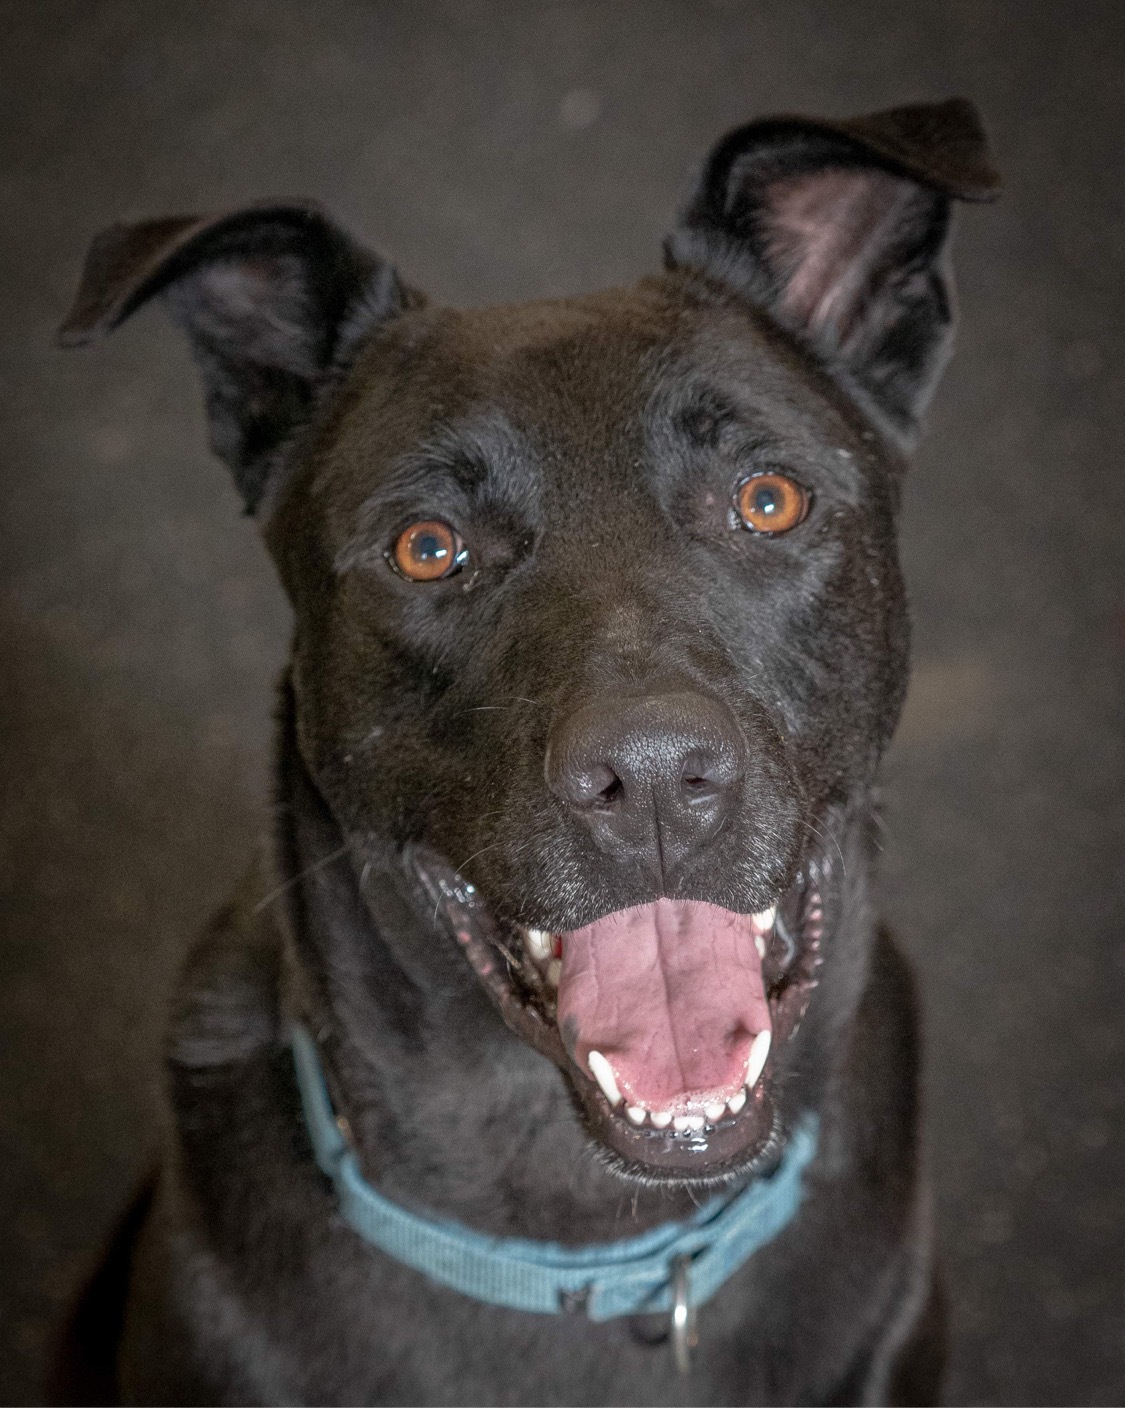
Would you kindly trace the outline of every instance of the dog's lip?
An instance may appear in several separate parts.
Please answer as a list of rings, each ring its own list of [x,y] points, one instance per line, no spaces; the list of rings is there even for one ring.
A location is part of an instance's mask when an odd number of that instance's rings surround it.
[[[773,1039],[760,1076],[743,1089],[745,1103],[733,1111],[728,1102],[717,1118],[658,1127],[649,1118],[634,1123],[623,1100],[613,1101],[594,1077],[568,1055],[556,1019],[551,964],[557,965],[556,936],[550,930],[499,919],[475,887],[428,847],[409,847],[408,860],[437,912],[443,912],[470,964],[514,1033],[560,1068],[571,1087],[588,1130],[621,1173],[649,1180],[713,1182],[763,1166],[778,1143],[778,1122],[770,1087],[778,1054],[797,1030],[816,984],[824,925],[824,893],[819,868],[809,865],[778,901],[777,922],[771,927],[764,961]]]

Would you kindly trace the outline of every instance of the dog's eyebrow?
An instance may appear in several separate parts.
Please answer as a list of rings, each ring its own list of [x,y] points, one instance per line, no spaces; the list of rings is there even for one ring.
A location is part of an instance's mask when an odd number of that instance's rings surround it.
[[[771,426],[768,430],[750,410],[739,406],[736,399],[707,383],[696,382],[674,390],[662,389],[652,398],[647,417],[651,432],[664,444],[686,442],[697,449],[714,450],[725,447],[743,457],[774,454],[784,455],[788,444]]]
[[[728,399],[715,389],[704,386],[693,386],[685,396],[672,398],[664,408],[674,427],[689,439],[702,447],[713,448],[719,443],[724,429],[738,421],[737,411]]]
[[[795,470],[813,469],[818,478],[835,485],[841,492],[854,495],[860,478],[860,460],[854,452],[843,447],[825,448],[824,436],[811,434],[808,425],[785,405],[761,406],[701,379],[676,388],[660,388],[654,395],[647,414],[653,444],[662,450],[680,449],[686,444],[697,449],[719,451],[750,467],[758,460],[792,465]]]

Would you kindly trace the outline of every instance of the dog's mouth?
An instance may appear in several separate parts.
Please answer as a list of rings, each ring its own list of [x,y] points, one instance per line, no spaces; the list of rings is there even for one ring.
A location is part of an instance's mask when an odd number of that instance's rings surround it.
[[[475,888],[432,852],[414,847],[409,858],[433,904],[443,912],[464,952],[512,1030],[560,1067],[571,1085],[588,1130],[622,1174],[649,1180],[715,1181],[768,1162],[779,1145],[778,1122],[770,1090],[784,1044],[792,1038],[809,1004],[821,960],[827,890],[824,865],[811,858],[779,901],[758,913],[741,914],[699,901],[662,899],[606,915],[579,929],[557,932],[525,927],[495,916]]]

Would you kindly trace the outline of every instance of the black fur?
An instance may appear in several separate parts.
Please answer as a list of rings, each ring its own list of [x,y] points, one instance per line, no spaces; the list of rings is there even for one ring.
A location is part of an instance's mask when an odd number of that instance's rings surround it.
[[[973,109],[960,102],[831,124],[787,117],[742,128],[717,146],[668,248],[669,270],[632,288],[568,301],[464,313],[430,306],[314,210],[287,206],[117,230],[95,244],[68,339],[113,326],[158,291],[190,334],[203,370],[216,447],[232,464],[296,610],[295,644],[279,711],[276,844],[196,950],[181,984],[167,1049],[172,1131],[153,1200],[135,1237],[116,1371],[128,1402],[686,1403],[931,1401],[940,1371],[940,1334],[916,1093],[917,1037],[910,974],[871,914],[872,784],[906,687],[908,626],[894,540],[902,455],[944,355],[951,307],[942,260],[951,196],[983,197],[994,183]],[[803,1021],[773,1055],[767,1077],[772,1122],[755,1145],[693,1175],[648,1168],[605,1140],[579,1076],[512,1032],[418,881],[414,857],[435,854],[472,881],[499,921],[563,931],[666,892],[748,913],[819,875],[826,920],[822,966]],[[522,1315],[469,1301],[384,1258],[338,1222],[302,1125],[284,1026],[296,1014],[311,1024],[368,1176],[388,1197],[495,1232],[581,1243],[621,1237],[689,1211],[705,1182],[753,1178],[805,1108],[820,1111],[823,1138],[800,1216],[702,1309],[693,1373],[673,1375],[662,1323]],[[659,874],[634,852],[610,852],[544,776],[551,745],[584,707],[672,690],[709,702],[737,733],[740,763],[721,827]],[[755,537],[731,519],[738,481],[764,468],[788,473],[811,493],[809,519],[781,538]],[[385,554],[409,522],[437,518],[455,525],[471,550],[463,572],[424,586],[395,575]]]

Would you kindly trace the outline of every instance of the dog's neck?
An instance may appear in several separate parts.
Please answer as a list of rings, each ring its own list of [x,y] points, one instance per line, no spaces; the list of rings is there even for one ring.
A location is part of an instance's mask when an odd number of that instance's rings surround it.
[[[279,848],[289,913],[297,1011],[318,1035],[333,1099],[349,1126],[365,1175],[386,1197],[497,1234],[581,1243],[624,1237],[691,1213],[705,1191],[624,1180],[595,1153],[580,1124],[560,1071],[510,1031],[458,948],[420,913],[396,856],[373,845],[364,859],[362,842],[345,837],[283,728]],[[810,1051],[800,1077],[808,1106],[821,1104],[829,1073],[825,1052]]]

